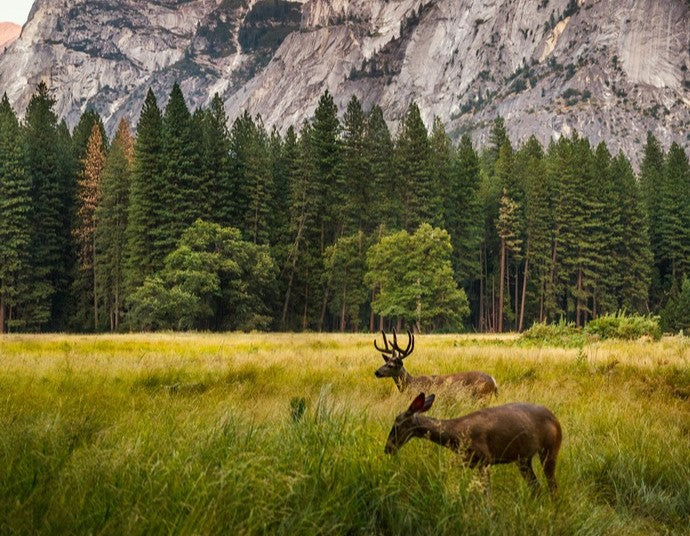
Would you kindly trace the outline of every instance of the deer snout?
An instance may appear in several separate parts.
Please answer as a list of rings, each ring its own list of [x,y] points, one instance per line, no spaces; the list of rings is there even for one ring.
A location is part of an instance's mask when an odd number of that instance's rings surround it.
[[[396,454],[398,450],[398,447],[393,444],[388,442],[385,446],[384,451],[384,453],[389,455],[394,454]]]
[[[376,370],[375,373],[374,373],[377,378],[379,378],[383,377],[383,375],[381,371],[380,370]]]

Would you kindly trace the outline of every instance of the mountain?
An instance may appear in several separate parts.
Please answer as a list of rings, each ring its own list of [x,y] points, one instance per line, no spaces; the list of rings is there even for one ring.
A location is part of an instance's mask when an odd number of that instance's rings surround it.
[[[45,79],[54,90],[58,111],[72,126],[84,110],[92,106],[104,116],[110,131],[123,115],[136,121],[148,86],[163,100],[177,79],[193,107],[206,105],[216,91],[224,98],[231,118],[245,109],[282,129],[310,117],[323,90],[330,89],[341,109],[354,93],[368,106],[380,103],[393,127],[412,98],[418,102],[428,126],[435,114],[442,118],[455,138],[468,131],[480,142],[484,141],[490,123],[498,113],[505,117],[512,139],[521,140],[534,133],[543,141],[576,130],[596,141],[605,140],[615,152],[620,147],[634,157],[650,129],[667,146],[673,139],[688,147],[690,119],[690,4],[683,0],[378,0],[37,0],[20,37],[0,58],[0,91],[5,91],[21,112],[38,82]]]
[[[0,22],[0,53],[4,52],[5,49],[20,36],[21,30],[21,26],[14,23],[8,22]]]

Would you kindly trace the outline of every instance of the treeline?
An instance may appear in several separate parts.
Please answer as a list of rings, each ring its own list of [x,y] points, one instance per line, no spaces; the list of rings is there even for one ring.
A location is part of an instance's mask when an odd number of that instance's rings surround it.
[[[690,171],[686,152],[675,142],[666,153],[650,133],[638,177],[625,154],[611,155],[604,143],[595,147],[577,134],[542,147],[534,137],[514,148],[501,118],[495,120],[488,145],[479,153],[465,135],[455,147],[438,118],[428,132],[413,102],[393,137],[378,106],[366,113],[354,97],[341,118],[330,94],[324,93],[312,120],[281,135],[245,113],[230,125],[218,95],[207,109],[190,112],[176,84],[163,110],[149,91],[134,136],[124,120],[110,143],[97,113],[86,111],[72,133],[56,116],[47,86],[41,84],[29,104],[21,124],[5,96],[0,104],[0,320],[2,331],[189,329],[361,330],[405,324],[424,329],[522,330],[535,322],[564,318],[581,326],[594,317],[620,310],[643,313],[669,311],[669,326],[680,326],[690,266]]]

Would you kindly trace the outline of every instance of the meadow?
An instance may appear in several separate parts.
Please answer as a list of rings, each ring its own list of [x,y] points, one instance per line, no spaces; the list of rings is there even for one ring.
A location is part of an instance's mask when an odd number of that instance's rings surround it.
[[[514,336],[418,335],[415,353],[406,362],[410,373],[445,373],[479,368],[495,376],[501,392],[492,405],[521,400],[544,404],[557,414],[565,436],[557,468],[559,494],[554,500],[546,493],[531,494],[514,464],[491,468],[492,493],[488,494],[480,474],[463,466],[452,452],[423,440],[413,440],[395,456],[385,456],[383,447],[394,416],[405,409],[415,393],[399,394],[391,380],[375,378],[373,372],[382,362],[370,335],[272,334],[163,334],[103,336],[7,336],[0,338],[0,534],[558,534],[690,534],[690,338],[676,337],[630,342],[600,341],[569,349],[525,344]],[[429,416],[455,417],[478,408],[485,402],[439,393]],[[535,460],[535,470],[543,486],[543,473]]]

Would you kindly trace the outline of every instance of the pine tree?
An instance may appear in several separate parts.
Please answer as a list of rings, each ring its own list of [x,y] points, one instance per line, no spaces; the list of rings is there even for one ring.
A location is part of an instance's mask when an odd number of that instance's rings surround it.
[[[520,150],[517,157],[522,175],[521,182],[524,188],[524,255],[523,280],[518,323],[518,331],[522,330],[525,325],[528,301],[528,292],[536,295],[532,310],[532,316],[540,321],[544,321],[544,302],[550,267],[553,220],[551,205],[552,193],[545,166],[543,149],[536,138],[532,136]]]
[[[611,172],[615,182],[615,189],[618,193],[620,212],[620,225],[618,229],[614,228],[609,229],[610,236],[614,236],[620,229],[620,260],[618,264],[619,274],[619,287],[616,292],[619,297],[617,305],[619,309],[643,313],[647,312],[648,300],[648,295],[651,279],[652,257],[642,196],[637,183],[630,162],[620,151],[616,158],[611,161]]]
[[[259,117],[251,135],[247,149],[247,159],[245,168],[248,202],[244,224],[245,233],[248,240],[255,244],[268,245],[271,231],[270,224],[271,201],[275,195],[268,137],[260,117]]]
[[[94,332],[100,328],[98,288],[96,282],[97,278],[96,259],[96,211],[101,199],[101,185],[105,160],[105,155],[100,127],[94,123],[82,164],[83,170],[77,185],[77,212],[76,225],[73,230],[77,250],[78,270],[75,282],[75,287],[80,298],[78,304],[80,311],[86,311],[89,303],[93,304],[92,317]]]
[[[105,128],[101,116],[94,110],[89,108],[81,115],[79,121],[75,127],[72,134],[72,150],[75,162],[79,164],[83,161],[86,155],[89,138],[92,134],[94,125],[97,125],[100,131],[103,142],[103,149],[107,154],[108,148],[108,140]],[[78,169],[78,175],[82,173],[83,169]]]
[[[24,164],[20,128],[15,114],[5,93],[0,104],[0,260],[0,334],[23,325],[17,318],[17,309],[21,307],[29,288],[30,260],[29,253],[30,235],[31,183]]]
[[[390,230],[400,229],[402,225],[402,190],[396,181],[394,166],[394,144],[389,130],[384,118],[382,109],[378,106],[374,106],[367,118],[364,145],[365,157],[371,173],[370,188],[371,210],[372,228],[377,228],[381,225]]]
[[[157,238],[163,223],[162,191],[165,186],[162,179],[164,170],[162,144],[162,116],[153,92],[149,90],[139,120],[135,145],[135,161],[130,193],[127,224],[126,285],[129,292],[143,284],[145,278],[161,269],[166,252]]]
[[[119,330],[125,303],[125,258],[127,247],[127,224],[129,204],[129,191],[132,178],[134,154],[134,142],[127,122],[122,119],[106,159],[102,177],[102,193],[101,202],[96,211],[96,288],[103,298],[111,332]]]
[[[325,249],[324,260],[327,276],[332,281],[333,295],[329,305],[331,311],[339,320],[339,328],[341,332],[345,332],[349,324],[355,330],[359,328],[360,320],[360,309],[367,299],[368,293],[364,281],[367,244],[363,231],[359,230],[356,234],[339,238],[335,244]]]
[[[343,121],[343,141],[344,185],[346,193],[344,212],[344,234],[351,234],[361,230],[369,232],[374,229],[375,223],[372,219],[372,212],[370,208],[370,170],[365,151],[365,140],[366,120],[359,100],[354,95],[348,104]]]
[[[25,166],[31,181],[31,200],[32,208],[30,217],[31,253],[31,292],[23,309],[21,321],[33,329],[48,328],[59,313],[61,299],[59,295],[64,284],[63,257],[65,248],[64,239],[64,214],[63,197],[65,188],[58,133],[57,118],[53,110],[55,102],[50,96],[46,84],[40,83],[27,108],[24,128]]]
[[[409,107],[402,121],[396,147],[396,164],[397,178],[403,195],[402,222],[403,227],[410,232],[415,230],[421,223],[426,222],[435,225],[441,224],[442,212],[440,194],[432,169],[431,154],[431,149],[426,128],[422,120],[418,106],[413,102]]]
[[[652,133],[648,131],[642,162],[640,168],[640,187],[647,213],[650,242],[654,260],[652,270],[652,282],[650,288],[650,304],[654,309],[662,302],[664,293],[664,278],[660,247],[663,243],[659,233],[662,227],[661,221],[660,204],[661,198],[660,194],[664,181],[664,166],[665,156],[659,143]]]
[[[480,276],[479,256],[481,237],[481,208],[479,200],[480,177],[479,158],[468,135],[463,135],[460,141],[456,155],[451,164],[448,193],[444,197],[446,201],[446,225],[451,237],[453,248],[453,262],[456,278],[469,294],[469,285]]]
[[[330,282],[326,276],[323,264],[323,255],[327,246],[334,243],[343,234],[344,218],[344,210],[347,195],[343,171],[342,142],[340,138],[341,128],[335,103],[331,94],[327,90],[320,99],[315,112],[310,138],[313,163],[316,174],[316,182],[312,185],[316,212],[316,222],[320,232],[320,238],[318,242],[318,252],[314,250],[312,276],[313,280],[323,279],[323,288],[319,293],[321,298],[320,311],[316,325],[317,329],[321,332],[326,321],[330,291]]]
[[[431,155],[431,169],[434,175],[433,180],[436,190],[436,195],[440,198],[438,206],[442,211],[437,220],[438,224],[444,228],[449,229],[449,221],[453,219],[451,215],[454,209],[451,203],[452,192],[451,177],[451,173],[453,158],[453,146],[446,132],[445,127],[439,117],[434,117],[430,139]]]
[[[228,119],[221,97],[216,93],[212,99],[210,107],[203,116],[202,136],[203,140],[203,148],[202,171],[209,197],[203,205],[210,209],[204,218],[210,222],[217,223],[226,227],[238,224],[233,221],[233,189],[230,174],[230,135],[228,127]]]
[[[246,110],[242,115],[234,120],[230,133],[230,166],[229,175],[230,181],[229,196],[227,206],[223,212],[222,224],[239,228],[247,237],[248,229],[244,228],[245,222],[249,220],[247,213],[249,202],[249,193],[250,187],[248,183],[247,166],[250,149],[256,128],[253,120]]]
[[[670,147],[665,164],[662,182],[659,188],[659,207],[658,238],[659,242],[657,250],[661,274],[665,282],[665,288],[670,288],[674,282],[680,282],[683,276],[690,272],[690,168],[687,156],[682,148],[675,141]]]
[[[162,191],[161,217],[162,225],[154,231],[154,241],[158,249],[166,254],[173,250],[185,230],[197,219],[204,215],[203,205],[209,193],[203,190],[203,175],[197,172],[200,168],[200,154],[195,149],[196,145],[192,135],[192,118],[179,85],[175,83],[173,87],[163,116],[162,127],[163,186]]]

